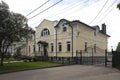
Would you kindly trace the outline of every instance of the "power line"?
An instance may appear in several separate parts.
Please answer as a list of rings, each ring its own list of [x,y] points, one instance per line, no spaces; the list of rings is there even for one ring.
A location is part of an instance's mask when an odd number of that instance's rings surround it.
[[[68,6],[67,7],[63,8],[61,10],[59,10],[57,12],[55,12],[55,14],[52,14],[51,15],[43,18],[51,18],[51,17],[54,17],[66,13],[66,11],[68,12],[69,11],[74,8],[82,4],[82,3],[86,3],[86,1],[83,0],[80,0],[73,3]],[[39,22],[37,22],[30,25],[33,25],[39,23]],[[83,8],[80,8],[79,10],[77,9],[77,12],[80,11],[80,9],[83,9]],[[68,16],[68,14],[71,14],[71,13],[69,13],[64,16]],[[76,12],[76,10],[74,10],[74,12]],[[91,6],[89,5],[89,6]],[[65,12],[63,13],[63,12]],[[95,3],[95,2],[94,2]],[[88,6],[87,6],[88,7]],[[73,12],[73,11],[72,11]],[[69,15],[70,16],[70,15]]]
[[[51,0],[49,0],[47,1],[35,9],[25,16],[28,16],[40,8],[50,1]]]
[[[55,13],[57,14],[53,14],[49,16],[46,17],[48,18],[59,15],[59,14],[63,14],[63,12],[67,11],[69,9],[70,10],[76,6],[80,5],[79,2],[80,4],[82,0],[80,0],[76,2],[71,4],[71,5],[68,6],[60,10],[58,10],[60,11]]]
[[[78,0],[80,1],[77,1],[71,4],[71,5],[64,8],[58,11],[54,14],[49,15],[49,16],[43,18],[48,18],[59,15],[60,14],[61,14],[69,9],[70,11],[71,9],[72,8],[81,4],[78,3],[81,3],[82,0]],[[37,23],[30,24],[33,25],[38,23],[40,22],[35,22]],[[76,4],[77,4],[77,5],[76,6]]]
[[[100,21],[96,23],[99,23],[105,19],[114,9],[115,7],[112,8],[108,11],[110,12],[107,12],[103,18],[99,20]]]
[[[51,17],[55,17],[55,16],[61,15],[66,13],[66,11],[68,12],[68,11],[71,11],[73,8],[76,8],[77,6],[81,6],[82,7],[81,4],[85,3],[86,1],[83,0],[80,0],[75,2],[70,5],[58,11],[58,12],[55,12],[55,14],[53,14],[44,18],[51,18]],[[83,8],[79,8],[79,10],[77,9],[77,11],[75,9],[74,12],[77,12],[80,11],[80,9],[83,9]],[[66,14],[65,16],[68,16],[68,14]],[[87,8],[88,6],[86,6]],[[68,13],[71,14],[71,13]],[[89,5],[89,6],[91,6]],[[72,12],[73,13],[73,11]],[[85,8],[85,7],[84,7]],[[64,13],[63,13],[64,12]],[[70,15],[69,16],[70,16]]]
[[[29,20],[35,17],[48,10],[62,1],[64,0],[61,0],[57,2],[51,6],[45,9],[37,14],[33,16],[28,19]]]
[[[117,0],[113,1],[111,5],[105,10],[103,14],[105,14],[103,18],[102,18],[96,23],[99,23],[105,19],[114,9],[115,8],[114,3],[116,5]]]
[[[101,9],[96,16],[90,23],[90,24],[97,18],[104,8],[109,0],[107,0]]]
[[[117,0],[114,0],[109,6],[103,13],[103,15],[102,13],[100,17],[103,17],[100,19],[99,17],[98,21],[95,22],[98,24],[106,18],[112,11],[112,9],[113,11],[117,2]],[[115,5],[114,6],[114,4],[115,4]]]
[[[72,16],[70,14],[74,13],[72,12],[77,12],[75,13],[80,12],[81,9],[91,6],[93,4],[95,3],[93,3],[89,5],[84,7],[80,6],[83,8],[76,9],[72,11],[71,9],[71,12],[64,15],[62,16]],[[60,15],[63,14],[62,12]],[[78,4],[77,6],[79,6]]]

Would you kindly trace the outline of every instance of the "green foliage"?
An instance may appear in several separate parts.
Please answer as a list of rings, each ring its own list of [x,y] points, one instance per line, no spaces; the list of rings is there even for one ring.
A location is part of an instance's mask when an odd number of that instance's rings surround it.
[[[120,42],[119,42],[117,47],[116,50],[116,51],[120,52]]]
[[[120,65],[120,52],[116,51],[111,52],[113,53],[112,58],[112,67],[116,67]]]
[[[118,67],[117,65],[117,69],[119,69],[120,71],[120,63]]]
[[[3,57],[5,54],[8,48],[13,42],[23,41],[27,40],[26,39],[33,31],[29,26],[28,28],[27,21],[27,17],[26,19],[23,15],[16,13],[12,12],[9,10],[9,6],[5,3],[2,1],[0,4],[0,49],[1,63],[3,62]]]
[[[120,2],[117,6],[117,7],[120,11]]]

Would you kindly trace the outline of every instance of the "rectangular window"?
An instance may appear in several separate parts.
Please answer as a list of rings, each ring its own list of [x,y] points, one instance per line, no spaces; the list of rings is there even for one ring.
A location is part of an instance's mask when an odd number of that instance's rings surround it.
[[[63,32],[66,32],[67,30],[67,29],[64,25],[63,27]]]
[[[87,46],[87,42],[85,42],[85,52],[87,52],[88,51]]]
[[[35,52],[35,45],[33,45],[33,52]]]
[[[38,45],[38,51],[40,54],[40,45]]]
[[[71,48],[70,44],[70,41],[67,41],[67,49],[68,53],[71,49],[70,46]]]
[[[94,51],[96,54],[96,44],[94,44]]]
[[[62,43],[60,41],[58,44],[58,51],[61,52],[62,50]]]
[[[54,50],[54,46],[52,42],[51,44],[51,52],[55,51]]]
[[[94,36],[96,36],[96,30],[94,33]]]
[[[43,36],[45,36],[45,31],[43,31]]]
[[[30,45],[29,47],[29,54],[30,52]]]

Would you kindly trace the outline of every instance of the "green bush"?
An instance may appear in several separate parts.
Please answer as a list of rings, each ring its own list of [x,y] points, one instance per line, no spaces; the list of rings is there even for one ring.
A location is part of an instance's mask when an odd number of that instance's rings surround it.
[[[112,67],[116,67],[120,65],[120,52],[116,51],[113,51],[112,62]]]
[[[117,65],[117,69],[119,69],[120,71],[120,63],[118,67]]]

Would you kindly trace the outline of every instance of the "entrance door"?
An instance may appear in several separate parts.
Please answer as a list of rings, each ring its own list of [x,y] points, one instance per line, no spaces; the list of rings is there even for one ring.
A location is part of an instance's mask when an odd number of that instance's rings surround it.
[[[45,44],[44,47],[44,56],[48,56],[47,46]]]
[[[43,54],[44,52],[43,59],[41,60],[46,61],[48,60],[48,55],[47,46],[45,44],[43,50],[44,50]]]

